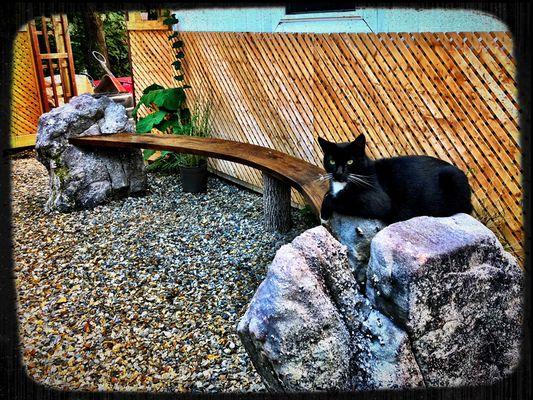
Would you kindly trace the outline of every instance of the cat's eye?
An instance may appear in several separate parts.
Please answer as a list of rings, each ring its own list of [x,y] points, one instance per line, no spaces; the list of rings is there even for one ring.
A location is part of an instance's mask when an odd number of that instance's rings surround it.
[[[335,163],[335,161],[333,160],[329,160],[329,164],[332,165],[336,164]]]
[[[347,161],[347,165],[352,165],[354,161],[350,159],[350,160]]]

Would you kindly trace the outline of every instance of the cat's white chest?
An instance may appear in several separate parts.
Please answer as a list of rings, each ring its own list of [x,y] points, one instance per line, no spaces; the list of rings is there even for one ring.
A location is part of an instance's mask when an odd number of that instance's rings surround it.
[[[345,182],[332,181],[331,190],[331,192],[333,196],[337,196],[345,187],[347,183]]]

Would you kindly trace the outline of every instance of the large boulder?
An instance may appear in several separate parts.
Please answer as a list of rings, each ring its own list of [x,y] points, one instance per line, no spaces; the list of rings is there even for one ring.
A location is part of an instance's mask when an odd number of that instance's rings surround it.
[[[263,282],[258,289],[238,326],[238,333],[255,366],[269,389],[276,391],[329,391],[383,388],[405,388],[419,386],[423,384],[406,335],[385,316],[373,309],[368,301],[359,293],[357,283],[350,269],[347,259],[346,248],[333,238],[325,228],[317,227],[303,233],[290,244],[283,246],[277,253]]]
[[[293,240],[292,245],[306,261],[310,265],[314,266],[314,271],[324,283],[324,288],[338,311],[350,335],[351,344],[350,381],[347,385],[352,390],[395,389],[403,389],[423,386],[423,379],[411,349],[407,334],[396,326],[391,320],[376,309],[360,291],[360,286],[354,274],[353,265],[350,261],[350,249],[339,245],[325,228],[315,228],[305,232]],[[364,242],[366,237],[375,235],[378,222],[371,220],[364,220],[338,216],[332,218],[338,222],[340,218],[347,218],[338,225],[344,226],[344,232],[357,232],[354,241]],[[369,259],[370,247],[362,245],[357,248],[358,255]],[[352,229],[348,229],[348,222],[353,222]],[[357,247],[350,243],[352,249]]]
[[[349,264],[359,284],[364,287],[366,280],[366,273],[370,252],[370,245],[373,238],[378,232],[387,225],[380,220],[359,218],[359,217],[341,215],[334,212],[329,222],[331,230],[335,238],[347,247]]]
[[[345,257],[344,249],[331,237],[325,236],[322,249],[326,265],[310,263],[296,247],[290,244],[281,247],[270,266],[266,277],[259,287],[237,328],[240,338],[267,387],[275,391],[349,390],[351,349],[350,335],[337,308],[328,293],[324,279],[318,271],[323,267],[333,267],[337,264],[339,257]]]
[[[488,384],[496,381],[511,371],[519,361],[523,307],[523,274],[515,259],[506,253],[493,233],[477,220],[467,214],[458,214],[448,218],[419,217],[391,225],[377,234],[372,242],[367,284],[367,296],[376,307],[407,331],[417,360],[427,386],[443,386]]]
[[[352,376],[353,382],[352,386],[354,390],[405,389],[423,387],[425,386],[423,377],[413,353],[407,333],[396,325],[392,320],[370,305],[367,312],[359,314],[361,324],[360,328],[352,333],[352,344],[357,349],[353,362],[354,367]]]
[[[48,169],[50,178],[50,191],[49,198],[45,206],[46,210],[70,211],[72,210],[90,208],[114,198],[144,193],[147,187],[146,174],[140,150],[132,149],[99,149],[79,148],[68,143],[69,137],[112,134],[113,133],[133,131],[134,127],[128,119],[125,108],[104,96],[96,97],[86,94],[71,98],[69,103],[53,109],[40,117],[38,128],[36,144],[37,159]]]
[[[273,391],[362,390],[489,384],[508,374],[518,363],[521,338],[523,274],[513,257],[506,253],[492,232],[469,215],[459,214],[448,218],[420,217],[390,225],[374,236],[375,222],[347,218],[332,224],[339,238],[358,240],[362,237],[357,228],[367,225],[374,235],[370,246],[361,246],[361,260],[366,247],[370,254],[369,266],[360,265],[366,277],[365,290],[361,290],[346,247],[340,243],[322,226],[308,230],[278,251],[263,282],[259,287],[238,326],[238,332],[245,347],[268,389]]]

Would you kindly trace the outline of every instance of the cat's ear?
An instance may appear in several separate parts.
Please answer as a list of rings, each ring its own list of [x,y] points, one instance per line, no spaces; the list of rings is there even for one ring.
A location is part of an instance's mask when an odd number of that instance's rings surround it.
[[[364,149],[366,142],[366,137],[363,135],[365,134],[361,134],[351,143],[358,148],[360,148]]]
[[[357,156],[364,155],[365,153],[365,149],[366,139],[364,135],[365,134],[360,134],[355,140],[350,143],[350,148],[353,154]]]
[[[332,143],[320,137],[318,137],[318,142],[324,153],[327,153],[331,147]]]

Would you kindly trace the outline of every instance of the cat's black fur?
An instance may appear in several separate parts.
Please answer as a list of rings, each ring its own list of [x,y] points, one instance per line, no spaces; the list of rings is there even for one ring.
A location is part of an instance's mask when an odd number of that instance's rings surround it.
[[[325,195],[321,210],[321,219],[328,220],[333,212],[348,215],[380,220],[390,223],[424,215],[440,217],[449,216],[460,212],[468,213],[472,211],[470,187],[466,175],[458,168],[442,160],[428,156],[405,156],[372,160],[366,156],[365,150],[366,138],[361,134],[355,141],[346,143],[332,143],[319,137],[319,143],[324,152],[324,167],[330,180],[330,189]]]

